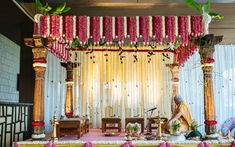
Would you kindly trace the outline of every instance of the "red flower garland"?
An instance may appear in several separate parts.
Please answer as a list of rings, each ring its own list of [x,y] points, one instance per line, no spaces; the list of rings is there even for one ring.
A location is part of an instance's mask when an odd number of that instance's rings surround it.
[[[46,24],[48,24],[47,20],[47,16],[41,16],[40,19],[40,33],[43,37],[47,37],[48,31],[47,33],[48,29],[48,25]]]
[[[96,16],[92,17],[90,17],[90,33],[93,38],[94,43],[97,44],[99,43],[100,39],[100,17]]]
[[[118,16],[117,18],[116,16],[115,25],[115,35],[116,35],[119,42],[119,43],[123,43],[124,41],[124,36],[125,38],[124,33],[124,17],[120,16]]]
[[[50,34],[52,38],[59,38],[60,36],[60,25],[59,27],[60,21],[60,16],[56,15],[55,16],[51,16],[50,19]]]
[[[87,17],[85,16],[80,16],[76,18],[77,23],[77,27],[76,28],[77,32],[76,33],[79,38],[80,42],[84,43],[87,42]]]
[[[67,112],[65,113],[66,117],[68,117],[69,118],[73,116],[73,112]]]
[[[44,126],[46,124],[42,121],[33,121],[32,124],[32,126]]]
[[[178,19],[178,26],[179,34],[181,37],[181,42],[182,46],[183,46],[187,45],[189,40],[188,37],[189,39],[188,30],[188,17],[186,16],[179,16]]]
[[[73,16],[65,16],[65,27],[64,25],[65,29],[65,36],[68,41],[73,40]]]
[[[127,33],[130,37],[131,44],[137,43],[135,42],[137,41],[136,34],[136,17],[128,17],[127,20]]]
[[[153,34],[155,37],[155,39],[156,43],[160,43],[163,42],[162,26],[162,17],[160,16],[153,16],[152,18],[152,22]]]
[[[205,119],[204,124],[209,125],[216,125],[217,123],[217,121],[213,120],[206,120]]]
[[[140,25],[139,29],[140,31],[140,35],[142,35],[142,41],[145,45],[145,43],[149,43],[149,17],[147,16],[140,16],[139,21],[139,25]]]
[[[105,39],[107,43],[111,43],[113,39],[112,36],[112,17],[110,16],[105,16],[103,19],[103,28],[104,32],[103,30],[103,36],[105,36]]]
[[[214,63],[216,61],[214,59],[208,58],[209,59],[201,60],[202,65],[204,63]]]
[[[34,59],[33,62],[34,63],[47,63],[46,59],[44,58],[36,58],[38,59]]]
[[[175,17],[173,16],[166,16],[165,19],[165,28],[166,36],[168,37],[168,41],[172,43],[176,42],[175,41]]]

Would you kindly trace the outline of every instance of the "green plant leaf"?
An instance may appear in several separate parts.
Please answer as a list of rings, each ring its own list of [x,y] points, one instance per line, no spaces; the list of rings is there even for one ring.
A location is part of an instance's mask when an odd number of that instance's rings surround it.
[[[52,7],[47,4],[49,3],[46,3],[45,7],[44,5],[45,11],[46,12],[50,12],[48,11],[52,10]]]
[[[215,18],[221,20],[225,17],[224,16],[217,13],[209,13],[209,15],[213,18]]]
[[[35,0],[35,4],[37,9],[41,9],[43,6],[41,2],[39,1],[41,0]]]
[[[63,12],[66,7],[66,3],[64,3],[62,4],[55,9],[51,14],[52,15],[58,15],[63,13],[65,12]],[[66,11],[70,11],[68,10],[66,9]]]
[[[193,0],[186,0],[186,2],[187,6],[193,9],[194,9],[199,12],[202,13],[202,8],[201,4],[198,3]]]
[[[211,9],[211,0],[207,0],[206,4],[202,7],[204,7],[204,11],[207,13],[209,13],[210,7]]]
[[[60,5],[57,7],[58,10],[62,12],[66,6],[66,3],[64,3]]]
[[[79,48],[80,45],[79,40],[78,38],[74,38],[71,44],[71,47],[74,48]]]
[[[69,7],[68,7],[64,8],[65,9],[61,12],[64,13],[65,13],[71,10],[71,8]]]

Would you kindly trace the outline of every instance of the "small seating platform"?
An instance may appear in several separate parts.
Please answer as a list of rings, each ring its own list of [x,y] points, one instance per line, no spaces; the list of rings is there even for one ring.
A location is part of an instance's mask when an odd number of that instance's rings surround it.
[[[112,117],[108,118],[102,118],[102,133],[106,132],[108,129],[115,129],[119,132],[121,132],[121,118],[115,117]],[[110,126],[107,125],[108,123],[109,125]]]
[[[89,132],[89,119],[85,118],[86,119],[80,118],[71,118],[69,119],[63,120],[59,120],[59,125],[58,123],[56,130],[57,128],[57,136],[59,137],[67,135],[77,135],[77,138],[79,138],[85,134]]]

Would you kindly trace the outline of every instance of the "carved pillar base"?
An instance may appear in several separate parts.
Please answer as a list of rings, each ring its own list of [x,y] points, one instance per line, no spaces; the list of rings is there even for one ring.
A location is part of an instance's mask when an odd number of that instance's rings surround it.
[[[197,42],[200,47],[199,54],[200,54],[204,80],[204,110],[205,114],[204,115],[205,119],[204,123],[205,125],[206,139],[218,139],[218,135],[216,129],[216,125],[217,123],[215,115],[215,108],[213,90],[213,84],[212,75],[214,59],[213,57],[214,51],[215,50],[214,47],[215,45],[222,41],[223,36],[215,36],[212,34],[208,34],[210,35],[202,36],[204,37],[198,39]]]

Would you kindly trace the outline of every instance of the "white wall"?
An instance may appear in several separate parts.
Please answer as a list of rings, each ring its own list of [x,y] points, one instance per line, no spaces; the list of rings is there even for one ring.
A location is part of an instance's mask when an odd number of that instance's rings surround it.
[[[19,73],[20,59],[20,46],[10,40],[1,34],[0,35],[0,101],[5,102],[18,102],[19,100],[19,93],[17,90],[17,74]]]

